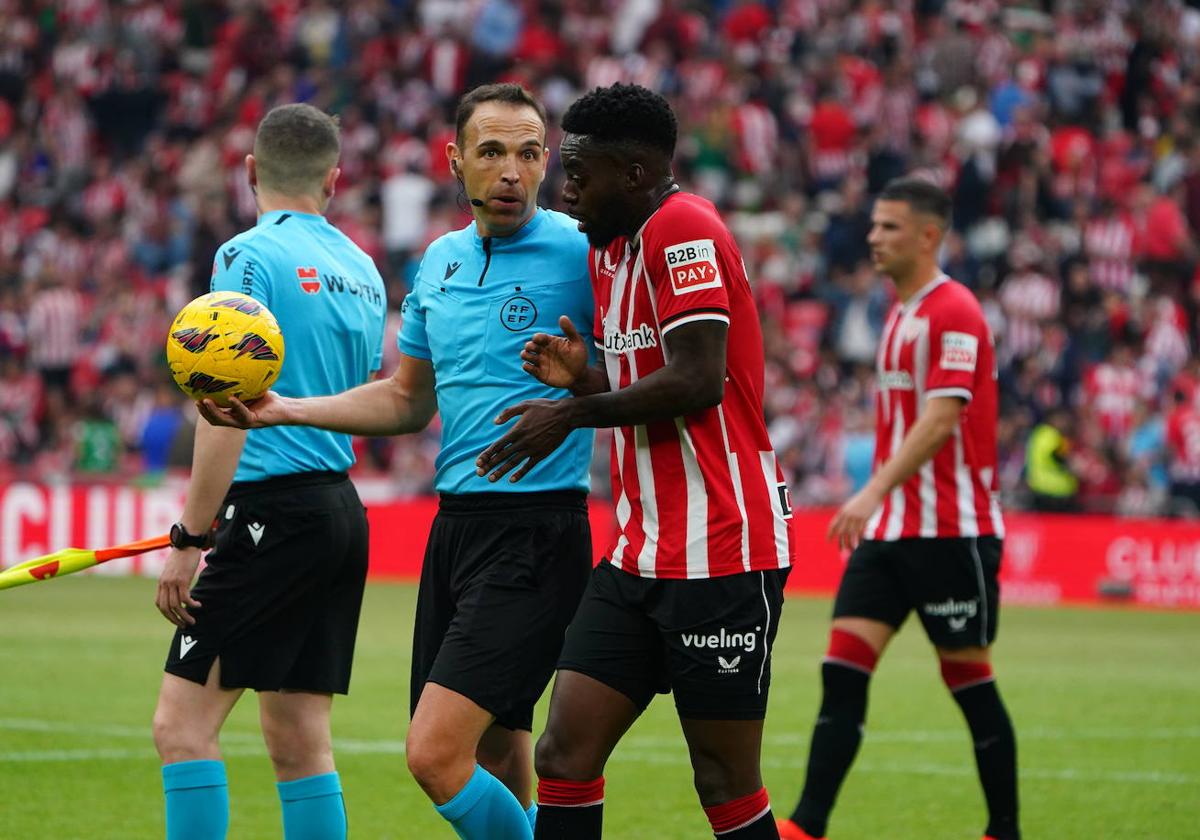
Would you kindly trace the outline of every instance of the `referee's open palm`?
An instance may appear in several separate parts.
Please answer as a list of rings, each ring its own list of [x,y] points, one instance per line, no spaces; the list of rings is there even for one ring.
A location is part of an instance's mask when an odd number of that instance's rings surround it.
[[[526,343],[521,354],[523,369],[548,386],[559,388],[571,388],[585,375],[588,364],[588,355],[586,343],[569,318],[564,315],[558,320],[564,336],[554,336],[544,333],[537,333]]]

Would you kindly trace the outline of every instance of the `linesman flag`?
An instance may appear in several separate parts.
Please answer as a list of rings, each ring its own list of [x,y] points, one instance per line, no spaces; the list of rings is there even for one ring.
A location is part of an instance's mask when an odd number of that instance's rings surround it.
[[[164,535],[98,550],[70,548],[32,559],[0,572],[0,590],[70,574],[114,559],[131,556],[166,547],[169,543],[169,535]]]

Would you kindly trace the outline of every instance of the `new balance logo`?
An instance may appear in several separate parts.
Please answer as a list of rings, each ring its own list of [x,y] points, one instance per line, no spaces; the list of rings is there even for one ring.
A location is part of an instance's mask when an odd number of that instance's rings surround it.
[[[265,531],[265,525],[258,523],[248,523],[247,526],[248,530],[253,541],[256,546],[258,545]]]
[[[444,280],[450,279],[457,270],[461,267],[461,262],[453,262],[446,265]]]
[[[183,659],[194,646],[197,642],[197,640],[190,636],[184,635],[180,637],[179,648],[179,658]]]

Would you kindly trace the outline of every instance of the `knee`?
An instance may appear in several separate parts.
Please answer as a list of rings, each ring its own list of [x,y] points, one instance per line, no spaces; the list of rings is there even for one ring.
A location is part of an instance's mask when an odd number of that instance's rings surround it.
[[[603,765],[590,757],[585,749],[573,744],[548,728],[538,740],[534,755],[536,775],[541,778],[587,781],[600,777],[603,772]]]
[[[154,714],[152,729],[155,746],[162,761],[167,764],[185,761],[213,758],[220,754],[215,733],[206,733],[187,721],[160,707]]]
[[[694,752],[692,757],[694,786],[701,803],[705,808],[732,801],[762,788],[761,776],[757,766],[738,766],[719,760],[717,757]]]
[[[520,749],[518,744],[512,742],[501,745],[481,745],[477,748],[476,757],[478,763],[494,776],[500,779],[506,779],[515,774],[520,764]],[[524,766],[526,774],[528,770],[527,762]],[[528,744],[523,747],[528,750]]]
[[[406,741],[406,760],[409,771],[422,789],[436,801],[448,801],[458,790],[450,782],[462,774],[465,768],[474,764],[474,756],[463,757],[456,744],[449,739],[434,737],[429,733],[410,728]]]

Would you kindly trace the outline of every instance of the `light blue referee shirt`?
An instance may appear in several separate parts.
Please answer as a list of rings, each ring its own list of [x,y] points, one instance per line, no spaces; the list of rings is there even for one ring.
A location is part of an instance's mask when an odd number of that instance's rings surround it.
[[[337,394],[366,382],[381,365],[386,303],[384,283],[372,259],[322,216],[286,211],[264,213],[254,227],[232,238],[217,251],[210,290],[244,292],[266,305],[278,320],[285,342],[284,364],[273,390],[288,398]],[[250,430],[234,481],[250,481],[307,471],[346,471],[354,462],[350,435],[297,426],[284,426]]]
[[[438,406],[442,420],[442,446],[436,462],[435,489],[447,493],[588,490],[593,431],[579,429],[517,484],[502,479],[494,484],[475,474],[475,458],[510,427],[492,423],[503,408],[528,399],[566,397],[567,391],[546,387],[521,368],[520,351],[536,331],[559,334],[558,317],[568,315],[583,336],[590,336],[594,312],[586,239],[569,216],[539,208],[525,225],[508,237],[480,237],[474,223],[436,239],[426,250],[411,291],[404,301],[398,347],[406,355],[433,361]]]

